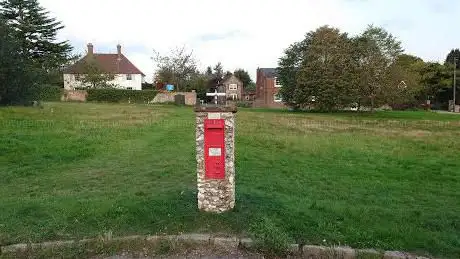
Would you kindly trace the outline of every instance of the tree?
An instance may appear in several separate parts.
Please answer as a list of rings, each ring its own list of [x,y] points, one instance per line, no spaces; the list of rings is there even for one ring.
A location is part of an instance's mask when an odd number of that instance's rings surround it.
[[[249,74],[246,70],[242,69],[236,69],[233,74],[239,79],[242,81],[244,89],[248,89],[252,86],[251,85],[253,82]]]
[[[220,82],[223,78],[224,74],[223,71],[223,67],[220,61],[214,66],[213,71],[213,79],[218,82]]]
[[[0,18],[0,105],[23,105],[29,103],[36,98],[41,77],[36,65],[29,57],[20,52],[20,43],[12,35],[11,29],[4,20]]]
[[[108,82],[114,80],[115,76],[114,74],[108,73],[102,70],[93,57],[87,57],[84,61],[83,68],[83,75],[79,75],[83,84],[90,86],[87,88],[104,88],[115,87]]]
[[[153,58],[157,65],[157,70],[156,75],[162,82],[174,84],[176,87],[177,91],[180,91],[180,87],[184,84],[189,80],[190,80],[192,75],[196,73],[197,69],[196,63],[197,63],[193,55],[193,51],[187,51],[184,47],[180,48],[172,49],[168,55],[162,55],[154,50],[154,56]]]
[[[211,79],[213,75],[213,71],[211,66],[209,66],[206,68],[205,75],[209,78],[207,79]]]
[[[305,57],[310,45],[312,34],[311,32],[306,35],[304,40],[292,44],[284,51],[284,55],[279,60],[278,74],[278,78],[280,82],[283,86],[280,90],[280,94],[285,104],[295,109],[299,109],[302,105],[302,101],[297,99],[296,92],[298,88],[298,75],[304,61],[304,57]]]
[[[22,55],[27,55],[33,59],[35,64],[49,73],[62,69],[64,64],[69,60],[72,48],[67,41],[56,41],[57,32],[64,27],[59,21],[49,16],[49,12],[40,6],[37,0],[2,0],[0,3],[0,15],[6,22],[7,26],[11,28],[11,33],[18,45],[18,52]]]
[[[294,43],[285,51],[285,55],[280,59],[278,71],[278,76],[283,86],[281,89],[281,95],[285,103],[294,108],[302,108],[313,106],[321,110],[331,111],[350,104],[352,100],[351,92],[353,75],[352,48],[352,44],[346,33],[341,33],[338,29],[324,26],[314,31],[307,33],[305,39],[300,42]]]
[[[234,74],[232,72],[228,71],[226,71],[224,77],[222,78],[226,78],[225,79],[230,77]]]
[[[386,99],[388,104],[393,107],[404,106],[409,107],[407,106],[415,107],[426,101],[426,97],[422,93],[424,89],[421,80],[421,72],[425,65],[424,61],[420,58],[402,53],[389,68],[389,84],[386,88],[383,99]]]
[[[449,99],[451,99],[452,95],[452,73],[450,67],[437,63],[430,62],[425,64],[421,70],[421,84],[423,88],[421,95],[426,97],[427,99],[431,99],[438,105],[443,108],[447,109]]]
[[[456,57],[457,61],[457,64],[456,69],[459,69],[460,67],[460,49],[456,48],[458,49],[452,49],[448,54],[445,61],[445,65],[452,65],[454,64],[454,60]]]
[[[392,81],[391,70],[392,65],[403,51],[401,44],[395,37],[382,28],[369,25],[367,29],[353,40],[354,44],[354,59],[357,65],[357,76],[356,80],[357,84],[357,102],[367,104],[371,106],[372,112],[377,104],[383,104],[393,97],[388,94],[396,87]]]

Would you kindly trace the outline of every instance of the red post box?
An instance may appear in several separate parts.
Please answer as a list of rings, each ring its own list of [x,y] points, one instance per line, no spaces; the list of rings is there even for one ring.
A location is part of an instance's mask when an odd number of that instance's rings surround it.
[[[205,119],[204,124],[204,136],[205,142],[204,146],[205,160],[205,178],[212,179],[225,179],[225,124],[224,119]]]

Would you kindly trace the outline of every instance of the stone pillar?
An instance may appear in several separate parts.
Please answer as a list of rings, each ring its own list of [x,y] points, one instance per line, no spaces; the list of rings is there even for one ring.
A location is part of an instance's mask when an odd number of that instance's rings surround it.
[[[199,210],[209,212],[221,213],[233,209],[235,204],[235,175],[234,152],[235,121],[234,116],[236,112],[236,107],[212,107],[198,106],[195,108],[196,116],[196,148],[197,170],[198,204]],[[205,119],[223,119],[225,124],[224,128],[225,162],[225,177],[222,179],[210,179],[206,177],[205,146]]]

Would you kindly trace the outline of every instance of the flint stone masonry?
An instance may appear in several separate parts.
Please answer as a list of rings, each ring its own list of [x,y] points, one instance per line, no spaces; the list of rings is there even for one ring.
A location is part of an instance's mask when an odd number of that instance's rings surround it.
[[[197,171],[198,199],[198,208],[202,211],[220,213],[233,209],[235,205],[235,176],[234,153],[234,134],[235,124],[234,115],[237,110],[233,107],[196,107],[196,149]],[[208,117],[213,119],[217,118],[224,119],[225,123],[225,137],[225,179],[206,179],[205,175],[204,126],[204,122]]]

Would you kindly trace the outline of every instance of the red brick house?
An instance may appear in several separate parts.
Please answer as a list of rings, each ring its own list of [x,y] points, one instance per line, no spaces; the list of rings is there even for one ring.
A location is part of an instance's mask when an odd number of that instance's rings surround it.
[[[279,91],[281,86],[277,79],[277,75],[276,68],[257,68],[256,90],[254,106],[256,107],[277,108],[282,108],[286,107],[282,101],[281,96],[280,98]]]

